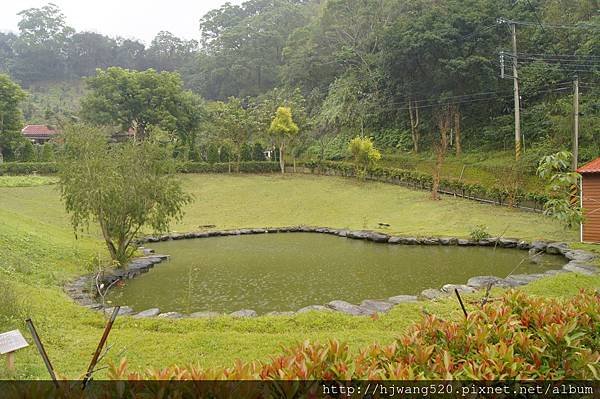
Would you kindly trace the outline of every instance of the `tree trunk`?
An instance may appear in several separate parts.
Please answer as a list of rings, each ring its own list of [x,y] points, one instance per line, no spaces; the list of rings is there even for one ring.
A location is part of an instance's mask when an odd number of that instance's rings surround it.
[[[418,108],[414,106],[412,100],[409,99],[408,103],[408,107],[410,119],[411,127],[411,133],[413,145],[413,149],[414,153],[418,153],[419,149],[419,144],[420,136],[418,128],[419,124],[419,115]]]
[[[454,121],[455,137],[456,157],[460,157],[462,152],[461,141],[461,115],[459,105],[456,105],[454,111]]]
[[[279,147],[279,158],[281,173],[284,174],[285,172],[285,166],[283,154],[284,152],[284,146],[282,143]]]
[[[441,176],[441,171],[445,157],[448,143],[447,140],[447,134],[450,124],[451,113],[449,108],[445,108],[439,111],[438,120],[438,126],[440,133],[440,142],[435,144],[434,145],[436,156],[436,161],[433,174],[432,191],[432,199],[436,200],[440,200],[439,192]]]
[[[240,173],[241,154],[241,151],[238,151],[237,157],[236,160],[236,173]]]

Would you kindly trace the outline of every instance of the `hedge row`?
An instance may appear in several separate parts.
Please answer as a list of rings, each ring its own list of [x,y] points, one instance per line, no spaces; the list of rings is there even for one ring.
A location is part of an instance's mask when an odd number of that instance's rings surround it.
[[[10,162],[10,163],[0,163],[0,175],[19,175],[42,174],[53,174],[58,172],[57,164],[53,162]],[[184,162],[177,165],[178,171],[182,173],[226,173],[230,171],[236,171],[236,163],[215,163],[211,164],[204,162]],[[267,173],[280,171],[279,164],[275,162],[248,161],[239,163],[240,172],[247,173]]]
[[[204,162],[185,162],[178,165],[178,171],[182,173],[220,173],[237,172],[237,166],[235,162],[229,163],[214,163],[212,164]],[[258,161],[245,161],[239,163],[239,172],[246,173],[268,173],[281,171],[278,163],[274,162]]]
[[[56,163],[52,162],[9,162],[5,163],[0,163],[0,175],[19,175],[42,174],[52,174],[57,173],[58,169]]]
[[[514,198],[513,205],[518,206],[528,202],[534,208],[541,209],[548,198],[545,194],[530,192],[519,189],[512,191],[507,188],[494,186],[490,187],[475,183],[469,183],[455,179],[441,178],[439,191],[468,198],[488,200],[502,205],[507,203],[510,197]],[[430,190],[433,184],[433,175],[419,171],[377,166],[369,169],[366,177],[370,179],[397,183],[421,189]],[[333,173],[348,177],[355,176],[355,168],[353,164],[345,162],[329,161],[309,161],[304,163],[305,167],[310,169],[312,173]]]

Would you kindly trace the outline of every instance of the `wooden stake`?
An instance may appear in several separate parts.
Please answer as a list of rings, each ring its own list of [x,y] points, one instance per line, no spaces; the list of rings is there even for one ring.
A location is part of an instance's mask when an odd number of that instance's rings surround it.
[[[9,352],[5,355],[7,355],[6,359],[7,363],[7,367],[8,371],[12,373],[13,372],[15,371],[15,352]]]

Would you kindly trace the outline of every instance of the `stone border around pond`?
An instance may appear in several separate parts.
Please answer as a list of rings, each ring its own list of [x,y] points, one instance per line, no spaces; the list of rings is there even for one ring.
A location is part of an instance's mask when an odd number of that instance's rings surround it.
[[[371,315],[377,313],[385,313],[397,304],[416,301],[420,299],[435,300],[451,295],[455,289],[462,293],[472,293],[491,285],[503,288],[512,288],[525,285],[536,280],[561,273],[574,272],[587,275],[599,274],[600,269],[591,263],[596,259],[596,255],[587,251],[569,248],[567,244],[562,242],[528,241],[510,238],[490,238],[474,240],[451,237],[419,237],[393,236],[378,231],[338,229],[323,227],[299,226],[271,228],[252,228],[176,233],[142,238],[137,241],[137,245],[171,240],[192,239],[220,236],[232,236],[254,234],[305,232],[328,234],[351,239],[359,239],[392,245],[482,246],[486,247],[515,248],[529,251],[529,256],[533,258],[541,254],[563,255],[568,261],[560,270],[551,270],[537,274],[518,274],[503,278],[495,276],[476,276],[471,278],[464,284],[445,284],[439,289],[432,288],[423,290],[419,296],[411,295],[396,295],[385,300],[375,299],[366,299],[359,305],[340,300],[334,300],[325,305],[310,305],[296,311],[270,312],[265,315],[288,315],[299,314],[311,311],[336,311],[352,315]],[[145,256],[132,260],[125,269],[119,269],[108,272],[102,277],[101,283],[108,285],[120,280],[130,279],[148,271],[156,265],[168,259],[168,255],[153,254],[153,250],[142,247]],[[65,286],[65,290],[70,297],[81,305],[94,310],[110,312],[113,308],[105,308],[98,302],[93,290],[95,275],[87,275],[70,282]],[[122,306],[118,315],[131,315],[135,318],[157,317],[174,319],[183,318],[204,318],[220,316],[225,314],[207,311],[197,312],[188,315],[175,312],[161,313],[158,308],[152,308],[136,313],[130,306]],[[243,309],[227,314],[233,317],[243,318],[259,316],[253,309]]]

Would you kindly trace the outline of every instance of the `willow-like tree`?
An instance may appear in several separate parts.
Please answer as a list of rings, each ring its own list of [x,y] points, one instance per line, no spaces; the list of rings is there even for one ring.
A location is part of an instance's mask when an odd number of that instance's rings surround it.
[[[279,149],[279,158],[281,173],[285,173],[284,151],[286,143],[292,138],[298,134],[299,128],[293,120],[292,115],[291,108],[287,107],[279,107],[270,125],[269,132],[274,138],[275,142]]]
[[[175,164],[167,150],[152,140],[114,144],[110,144],[107,135],[98,128],[80,124],[68,127],[64,133],[64,146],[59,161],[59,185],[62,199],[71,218],[72,225],[76,233],[89,227],[91,221],[98,223],[112,259],[122,267],[132,256],[136,248],[133,244],[134,239],[144,227],[157,231],[167,231],[170,221],[180,219],[183,215],[183,206],[191,201],[191,197],[183,191],[181,184],[175,176]]]

